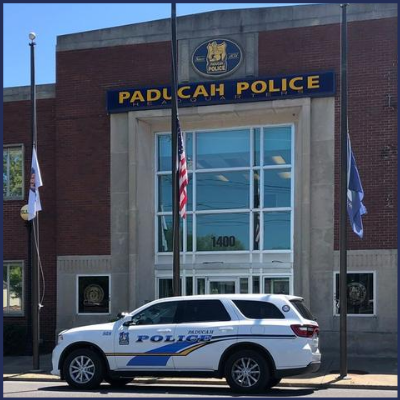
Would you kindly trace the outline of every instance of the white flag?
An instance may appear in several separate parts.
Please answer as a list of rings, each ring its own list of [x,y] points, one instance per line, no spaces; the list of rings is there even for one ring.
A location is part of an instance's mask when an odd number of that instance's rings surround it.
[[[39,193],[39,187],[43,186],[41,175],[36,153],[36,149],[33,147],[32,158],[31,170],[30,183],[28,205],[28,220],[31,220],[36,217],[36,213],[41,210],[42,210],[41,205]]]

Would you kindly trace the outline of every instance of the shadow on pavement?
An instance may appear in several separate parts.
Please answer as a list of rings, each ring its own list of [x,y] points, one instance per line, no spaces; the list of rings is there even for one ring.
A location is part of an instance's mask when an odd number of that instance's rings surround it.
[[[194,387],[182,386],[182,387],[166,385],[138,385],[130,384],[122,389],[115,389],[106,384],[102,384],[100,388],[96,390],[85,391],[84,393],[90,393],[100,395],[109,395],[128,394],[133,392],[137,395],[142,395],[146,397],[151,397],[151,394],[159,394],[178,395],[219,396],[244,397],[248,398],[250,395],[246,394],[236,393],[226,387],[210,387],[198,386]],[[252,394],[251,397],[258,397],[265,398],[266,395],[276,397],[289,397],[305,396],[314,393],[315,389],[301,388],[295,388],[291,389],[281,388],[273,388],[272,390],[257,394]],[[68,393],[77,392],[76,390],[66,385],[64,386],[52,386],[39,388],[37,392],[44,391],[60,392],[60,397],[63,397],[62,393],[68,396]]]

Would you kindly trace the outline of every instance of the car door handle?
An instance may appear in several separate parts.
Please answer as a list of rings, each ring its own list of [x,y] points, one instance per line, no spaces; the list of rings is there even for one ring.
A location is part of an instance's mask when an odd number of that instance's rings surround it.
[[[231,327],[219,327],[219,330],[224,331],[231,331],[235,328]]]
[[[158,330],[157,331],[157,332],[164,333],[170,333],[173,331],[170,329],[160,329]]]

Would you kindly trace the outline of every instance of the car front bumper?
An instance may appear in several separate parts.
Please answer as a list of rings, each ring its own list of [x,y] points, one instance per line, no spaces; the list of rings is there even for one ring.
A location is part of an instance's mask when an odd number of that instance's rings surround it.
[[[62,348],[61,350],[61,346],[57,345],[54,349],[52,353],[52,369],[51,374],[53,375],[60,376],[59,362],[61,354]]]

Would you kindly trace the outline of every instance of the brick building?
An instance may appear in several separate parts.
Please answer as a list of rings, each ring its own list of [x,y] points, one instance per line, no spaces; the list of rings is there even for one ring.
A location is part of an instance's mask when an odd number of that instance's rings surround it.
[[[219,11],[178,18],[178,78],[180,86],[180,121],[185,134],[190,179],[188,217],[182,224],[182,293],[273,292],[303,295],[320,322],[322,350],[338,349],[339,316],[337,307],[339,194],[340,48],[340,6],[331,4]],[[57,37],[55,85],[38,85],[38,153],[44,184],[41,190],[40,241],[46,286],[41,331],[45,349],[52,348],[56,333],[68,327],[111,320],[120,310],[131,310],[150,300],[171,294],[172,281],[170,145],[170,111],[167,104],[171,67],[170,20],[162,20]],[[364,239],[359,239],[348,226],[349,315],[349,352],[390,354],[397,345],[397,56],[397,5],[380,4],[352,4],[348,9],[348,38],[349,126],[352,145],[365,193]],[[29,87],[4,89],[3,193],[4,239],[3,309],[5,326],[30,326],[30,269],[28,263],[28,233],[18,211],[27,201],[31,148]],[[11,184],[15,168],[19,169],[23,184]],[[241,88],[241,94],[230,95],[231,88]]]

